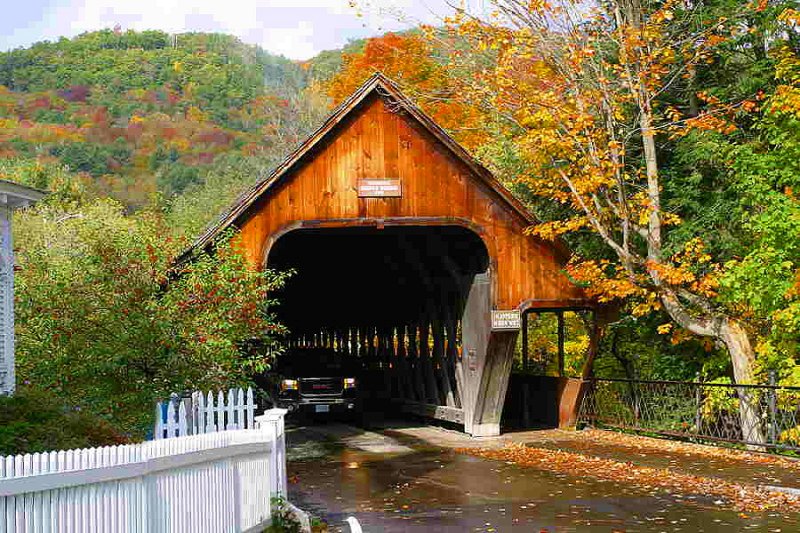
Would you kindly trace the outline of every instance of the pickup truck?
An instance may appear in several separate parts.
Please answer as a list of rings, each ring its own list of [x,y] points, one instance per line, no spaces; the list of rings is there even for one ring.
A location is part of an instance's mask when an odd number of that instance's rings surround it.
[[[281,355],[276,365],[272,381],[276,389],[274,398],[277,406],[289,410],[291,414],[310,415],[342,414],[355,416],[360,411],[359,384],[359,369],[357,364],[329,349],[321,348],[296,349],[292,349]]]

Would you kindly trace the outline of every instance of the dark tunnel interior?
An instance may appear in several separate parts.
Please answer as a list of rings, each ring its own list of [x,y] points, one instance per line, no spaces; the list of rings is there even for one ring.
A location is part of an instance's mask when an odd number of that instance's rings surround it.
[[[446,322],[459,320],[474,275],[488,270],[489,258],[484,243],[473,231],[459,226],[393,226],[380,229],[374,227],[307,229],[295,230],[281,237],[269,252],[268,267],[277,270],[293,269],[296,273],[275,296],[279,300],[278,317],[295,338],[319,332],[363,327],[388,328],[434,321]]]

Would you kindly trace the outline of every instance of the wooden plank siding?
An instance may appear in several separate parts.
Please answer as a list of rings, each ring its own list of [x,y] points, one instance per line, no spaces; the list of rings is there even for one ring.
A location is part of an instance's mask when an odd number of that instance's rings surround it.
[[[282,234],[303,227],[342,227],[362,225],[460,225],[475,231],[486,245],[493,274],[492,306],[499,309],[589,305],[582,292],[568,280],[562,270],[566,255],[558,246],[527,235],[523,232],[530,222],[510,205],[504,194],[481,179],[459,155],[437,138],[422,124],[391,99],[373,91],[357,104],[283,175],[237,216],[235,223],[240,227],[239,246],[253,266],[263,267],[271,247]],[[402,185],[402,198],[358,198],[357,179],[400,178]]]

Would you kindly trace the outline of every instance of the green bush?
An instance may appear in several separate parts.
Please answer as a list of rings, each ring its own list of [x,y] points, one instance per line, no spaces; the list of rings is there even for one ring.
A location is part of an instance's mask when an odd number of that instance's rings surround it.
[[[78,408],[65,405],[62,401],[46,391],[23,386],[14,396],[0,396],[0,455],[8,455],[121,444],[128,440],[109,423],[103,419],[82,411]]]

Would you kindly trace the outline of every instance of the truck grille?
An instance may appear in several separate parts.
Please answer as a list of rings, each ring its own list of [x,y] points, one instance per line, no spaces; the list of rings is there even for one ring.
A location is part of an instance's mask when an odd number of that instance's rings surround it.
[[[342,378],[301,378],[300,381],[299,387],[301,395],[306,396],[333,395],[338,395],[342,393],[343,387]]]

